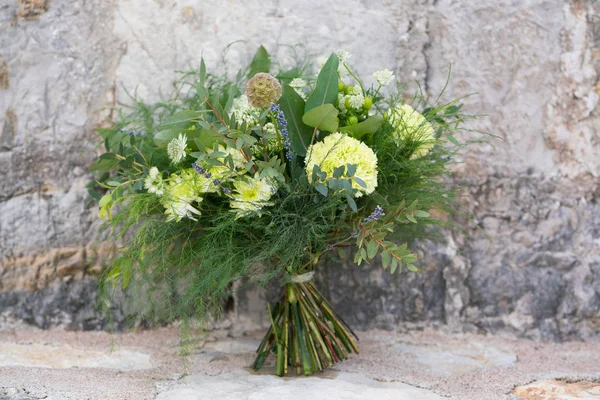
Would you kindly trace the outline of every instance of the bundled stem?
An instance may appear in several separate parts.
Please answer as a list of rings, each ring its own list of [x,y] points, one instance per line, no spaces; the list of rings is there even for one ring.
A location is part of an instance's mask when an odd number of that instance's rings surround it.
[[[348,358],[349,353],[359,353],[356,343],[358,339],[354,333],[342,319],[336,314],[331,306],[319,292],[311,280],[303,283],[291,282],[285,284],[285,293],[270,314],[271,318],[271,326],[257,350],[257,355],[253,367],[256,370],[260,369],[271,352],[275,352],[277,357],[276,368],[276,375],[281,376],[288,374],[288,367],[295,368],[297,374],[309,375]]]

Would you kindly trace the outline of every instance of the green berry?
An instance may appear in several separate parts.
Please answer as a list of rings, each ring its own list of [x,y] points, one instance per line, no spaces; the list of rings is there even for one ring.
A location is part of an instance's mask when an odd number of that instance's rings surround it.
[[[339,81],[338,86],[338,91],[341,92],[344,90],[345,86],[344,82],[343,81]]]
[[[364,98],[364,102],[363,107],[365,110],[369,110],[372,106],[373,105],[373,101],[371,97],[368,96]]]
[[[350,104],[350,99],[348,96],[345,100],[345,105],[346,109],[350,109],[352,108]]]
[[[358,123],[358,119],[357,117],[353,115],[354,116],[350,116],[347,121],[348,121],[349,126],[350,125],[354,125]]]

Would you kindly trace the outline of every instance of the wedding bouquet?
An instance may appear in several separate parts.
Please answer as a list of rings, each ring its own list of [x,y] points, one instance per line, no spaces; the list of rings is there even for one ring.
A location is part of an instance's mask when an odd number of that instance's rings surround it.
[[[376,260],[392,274],[406,270],[418,272],[417,257],[408,245],[415,239],[432,237],[436,226],[447,226],[446,215],[455,208],[455,194],[442,179],[460,144],[453,135],[465,118],[458,102],[432,102],[419,91],[407,101],[389,68],[374,72],[369,87],[352,69],[348,51],[335,51],[316,68],[307,60],[290,69],[279,68],[262,46],[248,67],[229,80],[226,73],[209,74],[204,63],[177,82],[175,98],[152,106],[135,99],[135,108],[108,129],[99,129],[106,150],[90,168],[98,174],[90,193],[99,200],[100,217],[106,217],[111,233],[125,242],[103,280],[129,288],[136,282],[144,286],[152,308],[168,320],[204,317],[219,311],[224,297],[231,291],[232,283],[244,278],[262,283],[281,276],[284,288],[281,300],[269,310],[271,326],[258,349],[254,368],[259,369],[272,351],[276,356],[276,373],[281,376],[291,370],[308,375],[348,358],[349,353],[358,353],[356,336],[314,285],[313,274],[323,257],[343,258],[347,248],[351,248],[356,266]]]

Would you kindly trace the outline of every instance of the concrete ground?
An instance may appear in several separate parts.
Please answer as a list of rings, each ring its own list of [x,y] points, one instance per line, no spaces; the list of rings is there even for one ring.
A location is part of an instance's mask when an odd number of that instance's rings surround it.
[[[200,341],[196,350],[186,360],[189,375],[183,376],[184,364],[180,356],[180,336],[174,328],[112,335],[104,332],[78,332],[19,330],[9,333],[0,331],[0,400],[57,399],[253,399],[392,399],[396,400],[473,399],[479,400],[508,399],[600,399],[600,342],[539,343],[530,341],[471,335],[454,335],[428,330],[401,334],[377,330],[359,333],[361,353],[327,371],[308,378],[293,375],[282,379],[272,375],[272,362],[257,374],[249,368],[261,333],[243,338]]]

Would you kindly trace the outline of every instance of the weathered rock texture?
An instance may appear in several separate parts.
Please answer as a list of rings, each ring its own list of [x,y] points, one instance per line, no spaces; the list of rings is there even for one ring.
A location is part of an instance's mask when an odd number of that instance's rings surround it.
[[[377,268],[328,265],[318,278],[325,292],[354,326],[393,328],[401,322],[445,324],[451,328],[555,340],[596,337],[600,328],[600,127],[600,2],[579,0],[473,2],[465,0],[341,1],[239,1],[213,2],[162,0],[62,0],[44,1],[4,0],[0,13],[0,325],[22,320],[41,327],[65,326],[72,329],[98,329],[105,323],[94,309],[95,275],[102,264],[96,212],[86,192],[87,168],[97,151],[94,128],[111,119],[111,107],[127,100],[127,89],[147,100],[159,99],[159,92],[168,93],[176,71],[197,66],[202,55],[211,69],[221,65],[221,48],[236,40],[247,41],[232,47],[227,57],[232,73],[261,43],[285,61],[293,55],[284,44],[305,43],[310,54],[321,54],[343,47],[354,53],[353,64],[364,75],[388,66],[405,83],[418,79],[432,95],[442,91],[451,64],[453,76],[444,98],[479,93],[465,100],[469,112],[488,114],[470,126],[496,134],[502,139],[469,148],[456,171],[456,182],[465,186],[464,203],[473,210],[482,229],[471,229],[471,237],[451,236],[447,246],[425,244],[421,251],[424,272],[391,277]],[[260,320],[260,295],[247,291],[236,305],[237,320]]]

